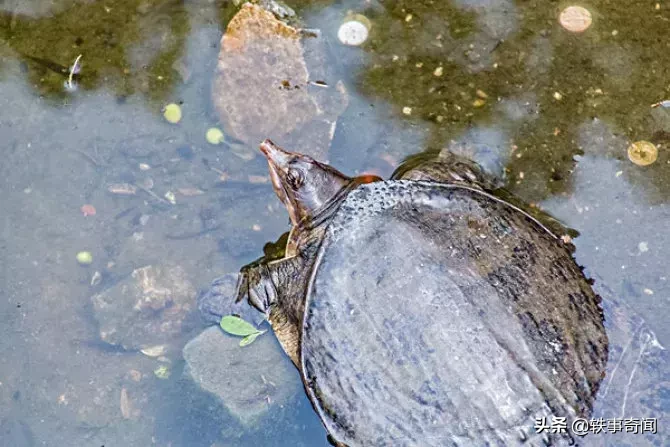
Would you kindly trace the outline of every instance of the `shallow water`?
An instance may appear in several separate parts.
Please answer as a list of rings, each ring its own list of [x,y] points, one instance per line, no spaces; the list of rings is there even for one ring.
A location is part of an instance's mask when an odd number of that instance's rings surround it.
[[[248,176],[267,176],[266,164],[253,148],[208,145],[204,137],[207,128],[221,125],[210,101],[210,86],[223,30],[236,8],[228,2],[209,0],[26,1],[0,1],[0,192],[2,199],[0,246],[0,440],[2,445],[145,445],[177,446],[278,445],[328,445],[322,427],[299,390],[279,415],[251,428],[223,427],[214,404],[181,380],[181,347],[205,327],[194,310],[170,345],[169,362],[107,345],[100,338],[89,297],[115,285],[137,267],[168,262],[182,266],[197,289],[261,255],[263,245],[287,230],[287,217],[268,183],[249,183]],[[650,106],[670,97],[670,12],[664,3],[591,1],[587,6],[595,20],[584,34],[569,34],[557,24],[558,11],[568,3],[485,0],[437,2],[423,0],[411,2],[291,2],[309,27],[320,28],[331,41],[332,61],[350,93],[350,105],[340,118],[329,156],[331,163],[346,173],[374,171],[387,177],[407,154],[447,147],[470,156],[505,179],[507,189],[544,209],[578,231],[576,258],[596,282],[598,293],[626,308],[637,329],[643,320],[662,346],[670,346],[670,287],[668,267],[670,248],[670,109]],[[337,44],[336,32],[348,9],[365,14],[374,23],[370,40],[360,49]],[[626,414],[635,417],[662,417],[668,414],[668,356],[653,348],[651,370],[658,378],[656,414]],[[626,146],[636,140],[652,140],[659,148],[658,160],[649,167],[638,167],[627,159]],[[626,437],[631,445],[668,445],[667,419],[660,419],[657,437]],[[184,119],[177,125],[166,124],[160,109],[168,102],[181,103]],[[145,185],[134,195],[111,195],[107,187],[118,182]],[[68,69],[80,53],[82,66],[73,90],[64,89]],[[74,258],[81,249],[92,252],[93,264],[82,268]],[[153,372],[160,363],[168,365],[173,374],[164,381]],[[94,204],[96,215],[83,216],[80,206]],[[168,190],[176,193],[176,204],[165,203]],[[615,436],[604,441],[608,445],[623,445]],[[93,273],[100,272],[101,282],[91,286]],[[200,195],[179,193],[199,189]]]

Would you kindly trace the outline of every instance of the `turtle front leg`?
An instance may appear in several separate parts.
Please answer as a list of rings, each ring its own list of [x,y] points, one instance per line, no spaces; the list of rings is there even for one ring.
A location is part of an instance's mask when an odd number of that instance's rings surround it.
[[[272,281],[272,276],[268,267],[273,261],[283,259],[283,248],[280,258],[276,244],[267,243],[265,250],[265,255],[241,268],[239,273],[228,273],[214,280],[208,288],[201,291],[197,299],[199,309],[203,318],[214,323],[219,323],[222,317],[228,315],[237,315],[258,325],[262,320],[266,319],[270,304],[276,301],[277,296],[276,292],[278,283]],[[278,242],[282,242],[285,247],[287,232]]]
[[[240,302],[246,298],[248,304],[265,314],[284,350],[297,367],[299,363],[300,326],[302,322],[302,314],[304,310],[304,297],[308,271],[305,260],[298,255],[289,258],[248,266],[240,271],[236,295],[236,302]]]
[[[239,273],[237,286],[235,296],[235,302],[240,303],[246,299],[247,303],[261,312],[267,315],[271,304],[277,301],[277,286],[273,281],[267,262],[259,264],[243,267]]]
[[[296,289],[295,282],[301,279],[304,263],[300,255],[269,262],[253,264],[243,267],[240,272],[238,279],[235,301],[240,302],[246,298],[248,303],[261,312],[268,313],[272,305],[280,304],[285,305],[281,298],[291,294]]]

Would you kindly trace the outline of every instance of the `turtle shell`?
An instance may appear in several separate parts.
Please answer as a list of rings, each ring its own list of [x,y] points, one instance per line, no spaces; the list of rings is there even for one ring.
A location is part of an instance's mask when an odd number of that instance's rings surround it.
[[[589,415],[607,362],[608,348],[599,299],[573,259],[569,248],[529,215],[511,205],[481,191],[460,186],[414,181],[393,180],[362,185],[346,198],[328,226],[307,288],[301,347],[301,368],[307,392],[324,424],[336,441],[351,446],[409,446],[555,444],[571,443],[570,434],[537,433],[534,427],[537,418],[565,417],[569,428],[571,418]]]

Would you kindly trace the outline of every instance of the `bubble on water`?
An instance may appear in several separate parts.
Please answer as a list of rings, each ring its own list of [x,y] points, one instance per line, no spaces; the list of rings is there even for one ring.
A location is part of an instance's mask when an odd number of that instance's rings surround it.
[[[68,80],[65,80],[63,86],[64,84],[64,89],[68,92],[72,93],[78,90],[78,85],[76,82]]]

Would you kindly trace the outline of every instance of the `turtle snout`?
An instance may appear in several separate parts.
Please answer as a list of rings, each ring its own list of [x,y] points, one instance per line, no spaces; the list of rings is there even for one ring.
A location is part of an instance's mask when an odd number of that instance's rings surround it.
[[[293,155],[289,152],[284,150],[275,144],[271,140],[267,139],[260,144],[260,149],[263,153],[272,167],[280,171],[286,169]]]
[[[276,147],[276,145],[269,139],[265,139],[260,145],[261,150],[266,156],[273,151]]]

